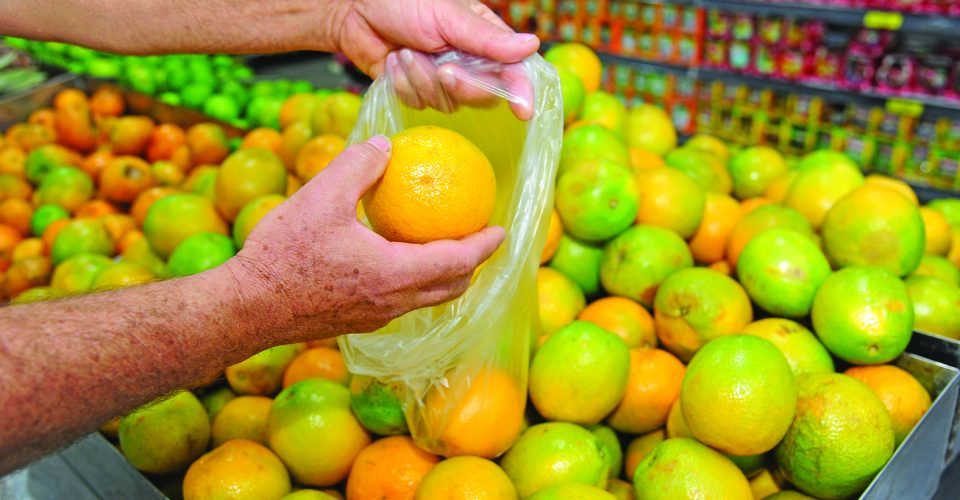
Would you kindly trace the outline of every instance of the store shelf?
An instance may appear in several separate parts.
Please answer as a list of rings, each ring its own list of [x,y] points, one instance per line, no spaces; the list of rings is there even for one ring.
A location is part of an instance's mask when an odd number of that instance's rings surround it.
[[[685,76],[697,79],[718,80],[733,84],[741,84],[761,88],[768,88],[776,92],[791,92],[820,97],[829,102],[852,104],[867,106],[885,107],[890,100],[918,103],[923,106],[923,111],[927,116],[948,118],[960,120],[960,101],[946,99],[929,96],[891,96],[872,90],[855,91],[828,84],[820,84],[813,82],[797,82],[708,68],[690,67],[674,64],[651,61],[598,51],[597,52],[603,62],[631,66],[639,69],[659,71]]]
[[[960,30],[960,17],[902,13],[890,13],[886,11],[874,11],[863,9],[836,7],[805,3],[756,1],[716,0],[695,0],[693,4],[709,8],[713,8],[731,12],[742,12],[761,15],[788,16],[807,19],[819,19],[831,24],[855,27],[893,28],[899,23],[899,30],[912,33],[922,33],[941,36],[952,37]]]

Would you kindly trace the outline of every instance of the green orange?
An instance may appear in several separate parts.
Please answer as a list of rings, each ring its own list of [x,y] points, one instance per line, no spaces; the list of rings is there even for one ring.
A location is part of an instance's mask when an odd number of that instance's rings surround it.
[[[683,438],[666,439],[652,449],[644,460],[639,463],[633,477],[634,486],[637,500],[672,500],[680,498],[720,498],[727,500],[752,500],[753,496],[747,479],[732,461],[718,452],[691,439]],[[704,496],[709,491],[710,497]]]
[[[771,228],[781,228],[793,230],[807,237],[812,241],[816,238],[810,225],[798,211],[779,205],[764,205],[746,213],[734,227],[727,240],[727,247],[726,252],[729,263],[736,268],[740,254],[749,241],[762,232]]]
[[[811,315],[815,332],[826,347],[835,355],[853,364],[872,364],[883,363],[893,360],[903,352],[910,340],[914,324],[914,310],[905,284],[895,275],[881,268],[871,267],[849,267],[836,272],[825,281],[815,297]]]
[[[105,288],[116,288],[130,286],[145,283],[154,280],[156,277],[151,271],[144,266],[135,262],[123,261],[119,261],[113,263],[101,271],[97,275],[92,283],[92,288],[96,289]]]
[[[924,225],[918,208],[906,198],[891,189],[874,186],[863,186],[851,192],[836,202],[825,218],[821,230],[825,251],[833,263],[839,267],[860,266],[874,266],[881,267],[899,276],[904,276],[915,270],[924,254]]]
[[[733,195],[740,200],[763,196],[772,182],[787,171],[786,163],[778,151],[768,146],[753,146],[745,149],[734,155],[730,162],[729,166],[733,184]]]
[[[937,278],[954,285],[960,286],[960,269],[944,257],[932,255],[924,255],[921,259],[919,266],[911,273],[910,277],[915,276],[928,276]]]
[[[49,224],[55,221],[69,219],[71,214],[61,206],[53,204],[45,204],[38,207],[34,212],[31,218],[30,224],[32,234],[39,236],[43,234]]]
[[[576,75],[581,81],[586,91],[591,93],[599,88],[601,81],[601,62],[597,55],[588,46],[578,43],[561,43],[553,46],[544,54],[544,58],[556,66],[564,66]]]
[[[564,135],[559,164],[557,174],[558,178],[573,167],[581,163],[594,160],[608,160],[625,166],[630,165],[631,158],[628,148],[616,134],[602,126],[593,124],[588,124],[569,131]]]
[[[678,271],[667,278],[657,291],[654,303],[654,315],[657,335],[664,347],[686,362],[701,348],[716,338],[737,333],[753,319],[752,307],[748,296],[740,284],[722,273],[706,268],[692,268]]]
[[[55,268],[51,279],[51,287],[68,292],[76,292],[90,289],[96,276],[104,269],[112,264],[111,259],[101,254],[84,253],[75,255],[66,259]]]
[[[353,412],[362,425],[371,432],[380,435],[395,435],[409,433],[402,404],[400,399],[402,388],[386,384],[368,376],[354,375],[350,380],[351,406]]]
[[[816,163],[806,168],[801,167],[797,176],[792,183],[784,201],[785,205],[796,210],[802,214],[814,229],[819,229],[829,211],[839,200],[864,183],[864,177],[856,166],[843,162],[829,163]]]
[[[572,280],[554,269],[541,267],[538,271],[537,285],[540,325],[541,337],[545,338],[562,327],[572,322],[585,306],[586,302],[583,292]]]
[[[834,363],[829,353],[812,332],[802,325],[792,320],[781,318],[765,318],[754,322],[741,329],[741,333],[760,337],[773,343],[785,357],[795,376],[811,373],[829,373],[834,371]]]
[[[709,154],[719,161],[722,165],[726,166],[730,159],[731,152],[727,145],[720,139],[711,135],[703,133],[697,133],[685,142],[683,147],[702,151]]]
[[[802,375],[797,381],[797,413],[793,424],[775,451],[776,462],[787,479],[803,492],[821,498],[846,498],[860,493],[888,461],[894,451],[894,433],[891,419],[882,401],[867,385],[849,376],[831,373]]]
[[[692,179],[681,171],[667,167],[640,170],[635,176],[640,195],[640,203],[637,215],[637,223],[663,227],[672,230],[684,239],[692,237],[702,222],[706,203],[705,191]]]
[[[595,424],[587,427],[599,440],[608,463],[609,467],[609,477],[613,479],[619,476],[623,460],[623,451],[621,446],[619,437],[611,427],[600,424]]]
[[[261,148],[250,148],[240,150],[230,155],[223,163],[218,174],[215,187],[215,203],[217,208],[227,221],[233,221],[240,209],[249,202],[261,196],[269,194],[283,194],[286,190],[286,170],[281,160],[272,151]]]
[[[603,250],[601,246],[583,241],[564,234],[560,238],[558,244],[549,264],[550,267],[559,271],[573,280],[587,296],[598,294],[600,287],[600,267],[603,256]]]
[[[960,339],[960,286],[934,278],[922,276],[907,278],[906,285],[913,307],[915,319],[914,328],[924,332],[936,334],[955,339]]]
[[[687,368],[680,394],[681,407],[686,424],[698,440],[730,455],[745,456],[762,454],[774,448],[788,430],[795,416],[797,395],[793,372],[780,350],[769,341],[750,335],[734,335],[715,340],[705,345],[693,358]]]
[[[238,395],[270,395],[276,392],[281,386],[284,372],[293,360],[305,349],[305,345],[301,343],[276,346],[269,348],[242,361],[226,368],[225,372],[227,380],[230,386]]]
[[[210,424],[205,409],[198,399],[190,391],[180,391],[172,396],[144,406],[123,417],[120,422],[119,433],[120,448],[130,463],[139,470],[152,474],[168,474],[184,468],[203,453],[206,449],[210,433]]]
[[[199,273],[218,266],[225,262],[236,254],[236,248],[232,240],[228,237],[217,233],[203,232],[194,234],[181,242],[171,254],[168,264],[168,271],[173,276],[185,276]]]
[[[578,238],[588,241],[603,241],[615,236],[630,226],[636,217],[640,196],[631,171],[624,163],[600,160],[577,163],[566,170],[558,179],[556,190],[556,207],[566,231]]]
[[[564,117],[565,125],[574,122],[580,114],[583,104],[585,92],[582,82],[576,74],[566,67],[561,65],[554,65],[560,80],[560,84],[563,103]]]
[[[144,235],[155,253],[162,258],[168,258],[177,246],[192,235],[205,232],[228,235],[228,227],[217,211],[210,199],[197,194],[187,193],[170,194],[158,200],[149,208],[143,224]]]
[[[661,283],[674,272],[693,266],[693,259],[689,249],[683,240],[674,232],[660,227],[645,225],[637,225],[623,232],[606,245],[601,266],[601,282],[608,293],[629,298],[649,307],[653,305],[654,298]]]
[[[686,174],[706,191],[724,194],[730,194],[733,186],[731,177],[726,165],[720,159],[705,151],[698,149],[683,147],[672,151],[666,154],[665,159],[667,165]]]
[[[608,472],[608,463],[604,455],[598,438],[587,430],[575,424],[560,422],[549,422],[532,426],[523,433],[520,438],[501,460],[501,466],[514,484],[520,498],[527,498],[539,491],[551,486],[567,483],[581,483],[601,487],[607,484]]]
[[[628,112],[626,128],[626,142],[631,147],[638,147],[659,155],[664,155],[677,146],[677,135],[675,127],[670,117],[662,108],[649,104],[641,104],[634,107]]]
[[[628,346],[618,336],[591,323],[583,321],[575,321],[553,333],[539,348],[531,363],[529,379],[529,394],[534,405],[543,417],[552,421],[564,421],[582,424],[595,424],[612,411],[620,401],[624,394],[630,362]]]
[[[552,486],[541,490],[529,498],[532,500],[615,500],[614,496],[605,490],[595,486],[579,483],[567,483]]]
[[[94,190],[93,180],[82,170],[71,167],[56,167],[44,176],[36,192],[36,204],[48,204],[58,205],[68,211],[72,212],[93,196]]]
[[[945,217],[950,226],[955,228],[960,227],[960,199],[956,198],[940,198],[929,202],[926,206],[938,212]]]
[[[586,94],[583,100],[580,118],[584,122],[599,124],[612,131],[619,136],[623,138],[625,131],[627,110],[623,103],[616,97],[608,93],[598,90]]]
[[[54,264],[58,264],[72,256],[87,253],[95,253],[107,256],[111,256],[115,253],[116,249],[112,239],[104,224],[98,219],[77,219],[69,222],[57,233],[50,251],[51,258]]]
[[[773,228],[761,232],[747,243],[738,258],[737,273],[739,280],[753,301],[772,315],[798,318],[808,316],[816,292],[831,273],[831,267],[823,253],[809,237],[789,229]]]

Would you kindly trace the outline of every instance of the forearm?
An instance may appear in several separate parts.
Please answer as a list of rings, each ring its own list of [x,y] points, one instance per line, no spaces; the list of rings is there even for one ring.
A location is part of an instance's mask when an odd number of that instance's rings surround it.
[[[296,50],[336,50],[338,32],[352,0],[101,0],[2,0],[0,4],[0,33],[34,39],[62,41],[113,52],[146,54],[178,52],[261,53]]]
[[[280,323],[268,294],[242,289],[227,265],[211,271],[186,278],[52,302],[0,308],[0,436],[0,475],[97,428],[104,422],[171,391],[194,385],[215,376],[224,368],[276,343],[269,325]]]

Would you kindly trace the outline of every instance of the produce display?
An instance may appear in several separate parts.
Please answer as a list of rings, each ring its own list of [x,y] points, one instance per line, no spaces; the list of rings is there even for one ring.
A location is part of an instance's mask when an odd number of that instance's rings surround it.
[[[560,74],[566,120],[553,214],[538,273],[539,332],[530,359],[526,409],[511,378],[492,370],[474,382],[443,434],[472,452],[441,457],[424,451],[410,438],[398,387],[349,373],[334,339],[273,347],[227,369],[222,380],[148,405],[102,426],[133,466],[173,493],[191,499],[243,493],[251,498],[675,499],[707,490],[721,498],[848,498],[862,492],[931,406],[931,394],[910,372],[894,366],[915,329],[960,340],[960,199],[943,198],[921,205],[910,186],[896,178],[864,174],[859,164],[840,152],[822,149],[798,158],[770,146],[740,147],[703,133],[681,142],[669,114],[653,104],[626,105],[601,88],[603,65],[589,47],[559,43],[544,54]],[[340,152],[356,120],[362,98],[349,92],[302,89],[279,103],[275,125],[252,129],[233,145],[217,124],[203,123],[184,128],[125,113],[122,93],[104,85],[89,94],[69,88],[0,137],[0,294],[14,305],[201,272],[229,260],[261,218],[328,164]],[[476,220],[458,220],[466,233],[486,223],[495,185],[467,185],[490,170],[482,153],[445,129],[411,129],[396,138],[412,164],[424,157],[417,141],[441,140],[465,167],[449,187],[461,207],[468,200]],[[396,240],[427,241],[448,235],[449,216],[418,226],[389,207],[412,204],[409,184],[385,182],[363,203],[374,229]],[[477,415],[496,415],[496,427],[473,425]],[[198,61],[186,56],[155,61],[157,66]]]

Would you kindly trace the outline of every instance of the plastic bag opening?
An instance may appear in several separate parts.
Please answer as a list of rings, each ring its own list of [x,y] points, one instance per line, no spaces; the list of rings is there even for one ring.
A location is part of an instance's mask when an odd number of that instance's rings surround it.
[[[498,250],[478,269],[467,292],[455,301],[410,312],[372,334],[341,335],[339,343],[350,372],[403,388],[401,400],[413,438],[426,449],[446,455],[471,454],[493,457],[505,451],[519,432],[526,400],[526,381],[531,339],[537,334],[536,275],[553,201],[554,180],[562,142],[563,116],[559,79],[554,69],[537,54],[514,65],[503,65],[456,52],[430,55],[405,50],[388,58],[387,71],[370,87],[348,143],[361,142],[376,134],[391,136],[408,128],[424,125],[440,126],[459,132],[483,151],[494,167],[497,183],[497,198],[491,224],[503,226],[508,236]]]

